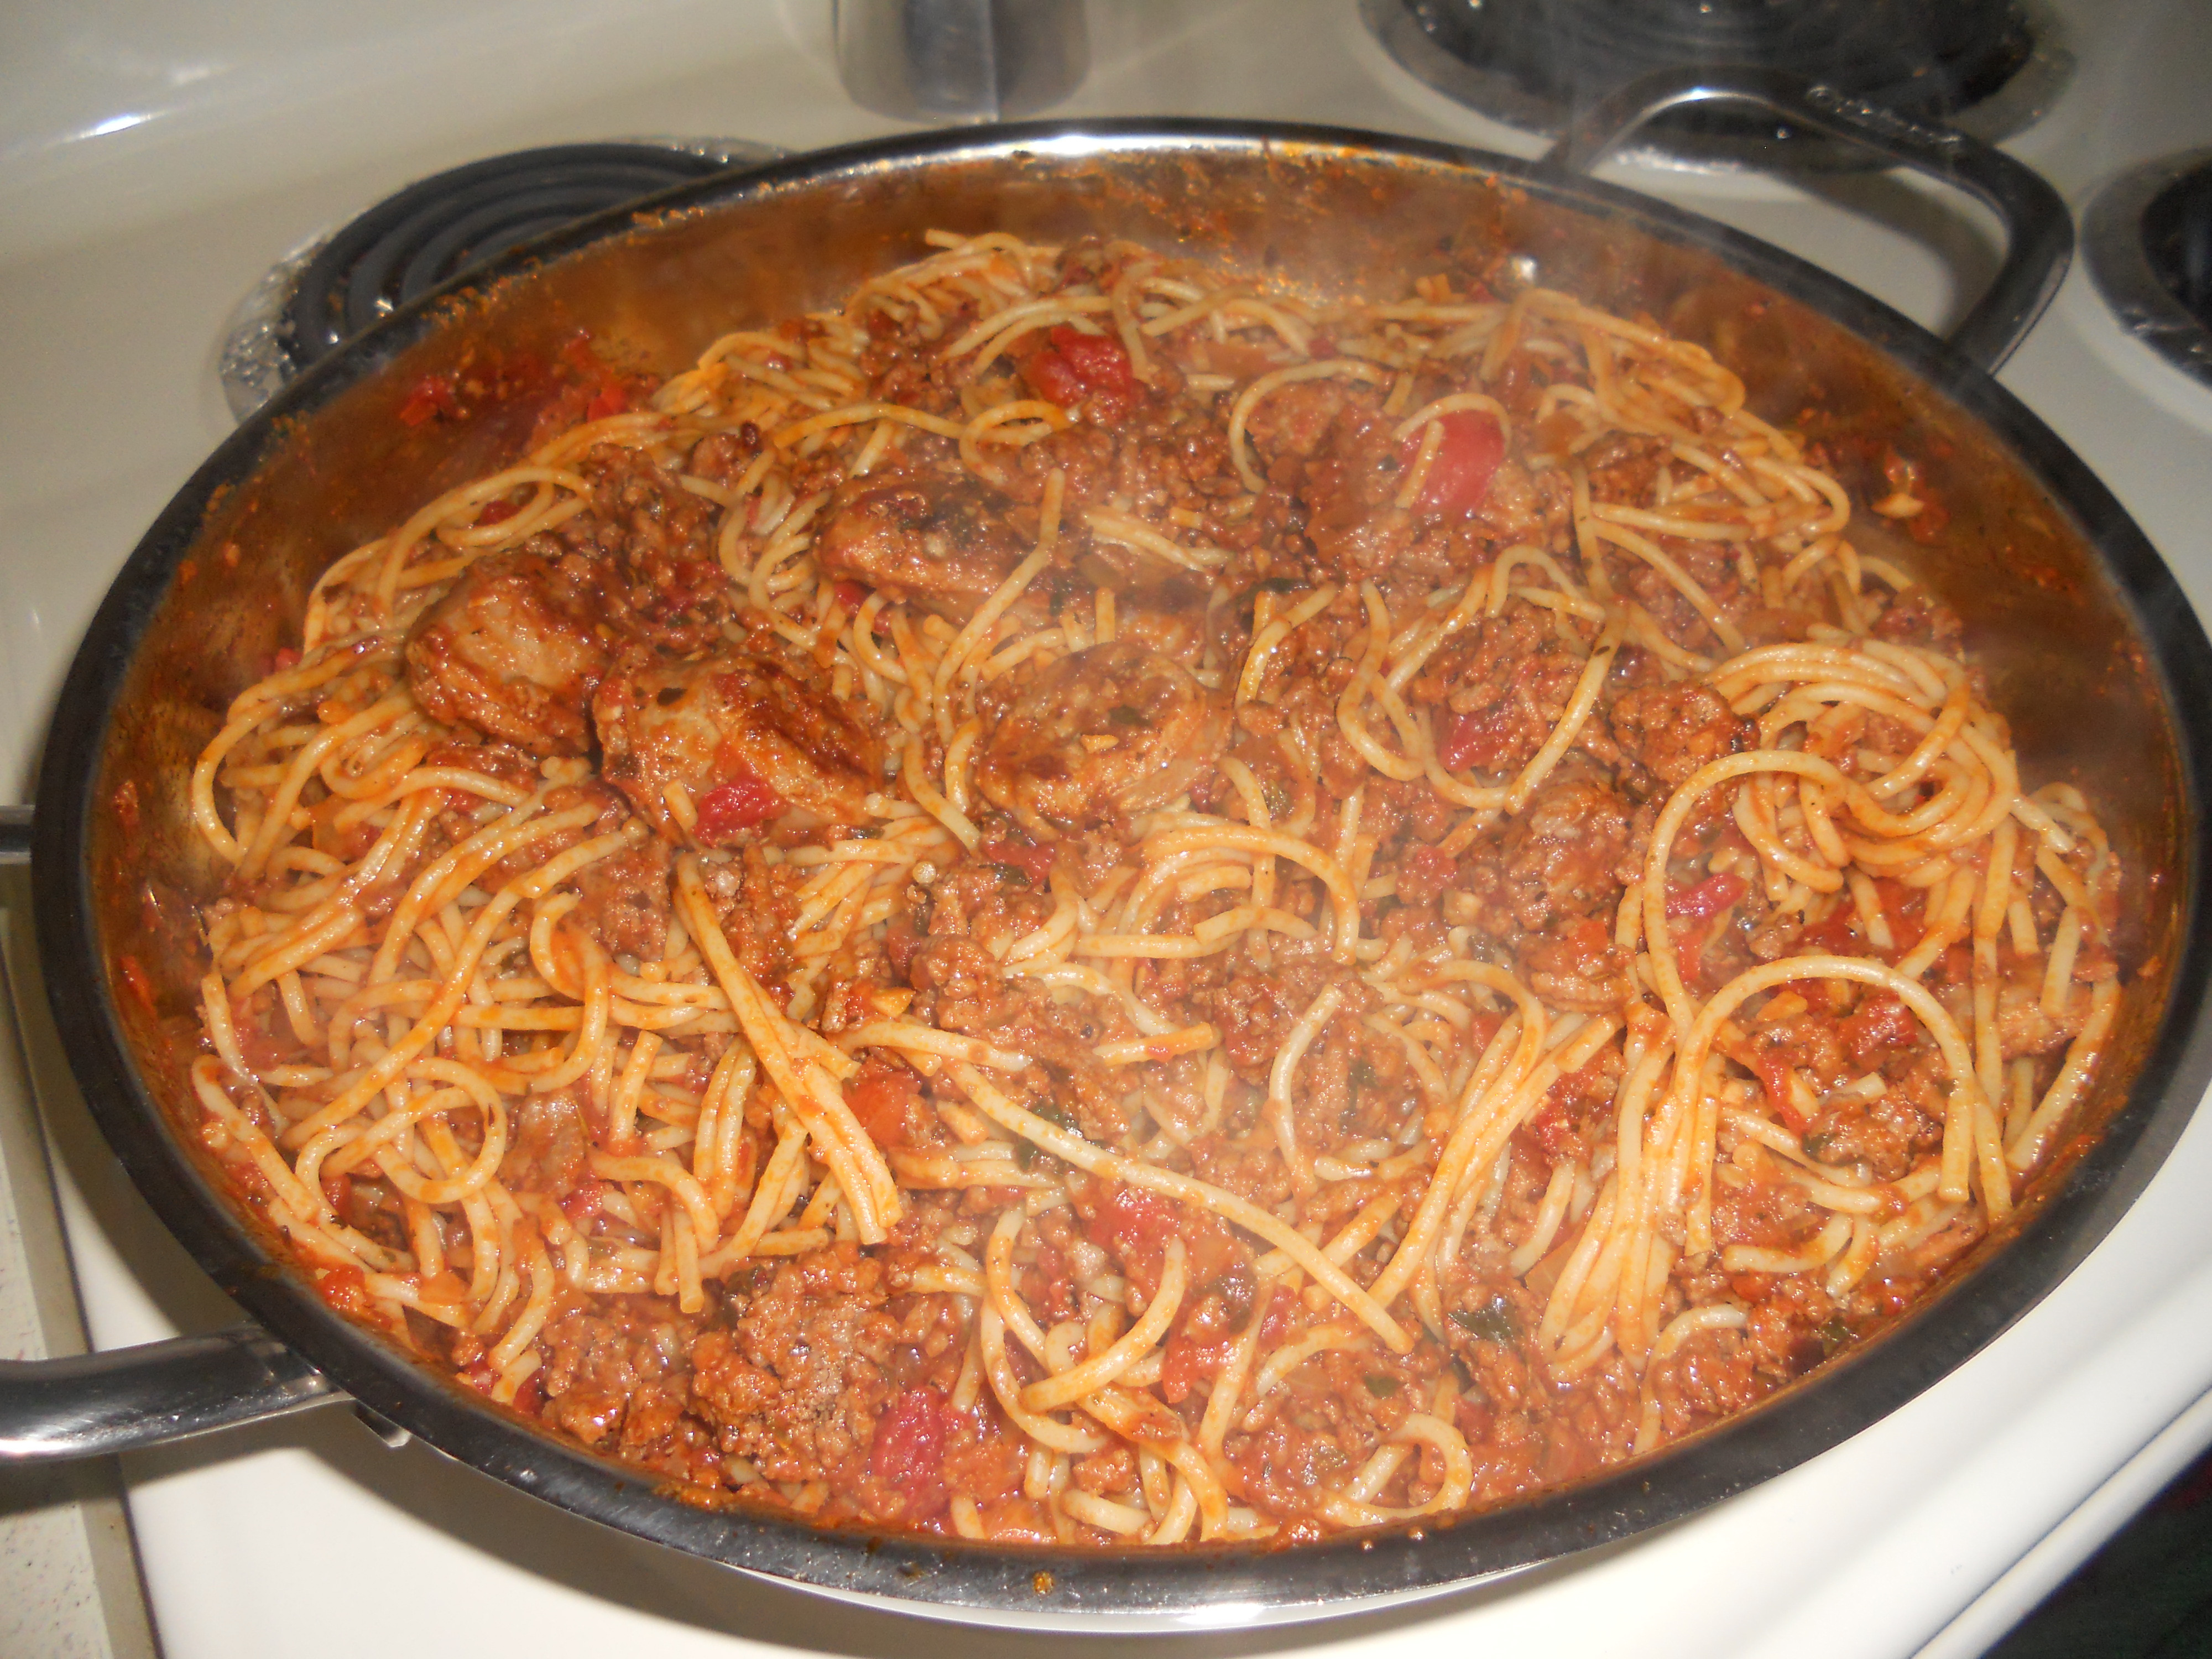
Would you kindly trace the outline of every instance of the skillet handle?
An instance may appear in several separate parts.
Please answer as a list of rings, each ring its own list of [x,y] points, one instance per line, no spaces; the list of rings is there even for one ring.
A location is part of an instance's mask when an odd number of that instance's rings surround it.
[[[189,1336],[88,1355],[40,1361],[0,1363],[0,1464],[50,1462],[139,1449],[224,1428],[270,1419],[346,1398],[324,1376],[258,1326],[240,1326],[210,1334]]]
[[[1638,78],[1584,111],[1544,158],[1544,164],[1566,171],[1588,172],[1649,121],[1671,110],[1708,102],[1751,102],[1791,123],[1874,150],[1897,163],[1972,194],[1999,216],[2008,237],[2005,258],[1988,290],[1949,337],[1953,347],[1986,371],[1993,371],[2008,357],[2057,293],[2075,247],[2072,217],[2060,195],[2042,176],[1996,149],[1959,131],[1919,121],[1788,74],[1749,68],[1687,67],[1662,70]]]
[[[0,805],[0,866],[29,863],[33,810],[30,805]]]

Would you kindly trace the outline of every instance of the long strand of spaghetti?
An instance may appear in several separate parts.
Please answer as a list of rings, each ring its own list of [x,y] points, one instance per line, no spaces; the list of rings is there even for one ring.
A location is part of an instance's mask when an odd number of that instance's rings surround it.
[[[462,942],[453,970],[447,975],[428,1009],[400,1039],[329,1104],[295,1127],[308,1137],[354,1115],[394,1079],[447,1026],[465,997],[477,965],[494,933],[526,897],[533,900],[556,887],[579,870],[637,843],[645,831],[634,819],[616,832],[581,842],[505,886],[480,908]]]
[[[789,1205],[787,1190],[793,1174],[805,1162],[807,1131],[794,1117],[789,1127],[782,1132],[757,1182],[744,1218],[726,1242],[702,1261],[702,1273],[713,1277],[750,1257],[760,1241],[775,1225]]]
[[[588,1156],[591,1172],[602,1180],[625,1182],[650,1182],[665,1187],[678,1201],[690,1218],[696,1239],[710,1249],[720,1232],[720,1222],[703,1188],[691,1173],[669,1156],[626,1157],[595,1151]]]
[[[940,735],[950,744],[950,715],[945,708],[945,695],[952,681],[975,650],[988,639],[1000,617],[1018,600],[1031,581],[1050,562],[1057,541],[1066,477],[1064,470],[1056,467],[1048,476],[1039,508],[1040,527],[1037,546],[981,604],[939,659],[934,677],[934,696],[939,713]]]
[[[1684,1097],[1701,1071],[1722,1024],[1746,999],[1775,985],[1796,980],[1843,979],[1887,991],[1906,1004],[1936,1042],[1952,1077],[1954,1087],[1946,1124],[1944,1149],[1945,1178],[1940,1189],[1946,1201],[1959,1202],[1966,1199],[1966,1161],[1972,1145],[1972,1109],[1982,1094],[1972,1056],[1957,1024],[1948,1011],[1917,981],[1877,961],[1828,955],[1784,958],[1750,969],[1728,982],[1707,1002],[1686,1036],[1669,1097]]]
[[[1730,780],[1761,772],[1791,772],[1840,789],[1850,782],[1830,762],[1796,751],[1759,750],[1720,758],[1698,769],[1671,794],[1654,827],[1643,878],[1644,929],[1652,975],[1679,1036],[1686,1034],[1692,1022],[1692,1000],[1681,980],[1666,911],[1669,889],[1667,872],[1674,840],[1691,811],[1709,790]]]
[[[1181,1237],[1169,1238],[1158,1288],[1139,1320],[1103,1352],[1023,1389],[1023,1403],[1031,1411],[1044,1412],[1071,1404],[1111,1383],[1152,1351],[1164,1337],[1188,1288],[1187,1252]]]
[[[824,410],[770,434],[770,441],[780,450],[787,450],[812,434],[844,426],[880,421],[890,421],[917,428],[940,436],[957,439],[963,429],[962,423],[902,404],[879,401],[866,401]]]
[[[1012,1251],[1026,1218],[1023,1207],[1015,1205],[1001,1213],[987,1243],[984,1257],[984,1274],[988,1294],[1004,1322],[1040,1364],[1047,1364],[1047,1335],[1029,1310],[1013,1280]]]
[[[702,886],[697,856],[688,852],[678,856],[676,893],[687,929],[726,994],[747,1041],[787,1103],[803,1120],[850,1202],[864,1243],[880,1243],[902,1212],[896,1180],[882,1156],[845,1103],[835,1080],[812,1059],[794,1052],[794,1038],[805,1049],[800,1030],[773,1009],[757,982],[732,953]]]
[[[1510,1101],[1528,1076],[1541,1075],[1541,1063],[1534,1060],[1534,1051],[1547,1034],[1541,1008],[1527,991],[1513,981],[1510,987],[1523,1001],[1521,1031],[1514,1036],[1512,1049],[1506,1049],[1507,1027],[1494,1034],[1456,1109],[1455,1127],[1443,1146],[1428,1187],[1391,1260],[1372,1284],[1371,1292],[1387,1307],[1403,1291],[1426,1260],[1452,1200],[1468,1173],[1480,1166],[1477,1153],[1496,1117],[1492,1105]],[[1514,1058],[1509,1065],[1503,1057],[1510,1052]]]
[[[1218,1536],[1227,1516],[1227,1495],[1202,1450],[1188,1438],[1181,1418],[1157,1400],[1109,1387],[1096,1391],[1085,1398],[1080,1408],[1134,1446],[1152,1448],[1184,1477],[1194,1491],[1200,1516],[1201,1538]]]
[[[1297,1066],[1306,1051],[1343,1001],[1344,988],[1340,982],[1329,985],[1313,1000],[1285,1036],[1271,1067],[1266,1103],[1267,1115],[1296,1191],[1310,1194],[1316,1184],[1311,1166],[1298,1143],[1292,1091]]]
[[[1620,525],[1610,524],[1593,515],[1590,528],[1593,538],[1618,546],[1649,564],[1686,600],[1726,648],[1732,653],[1742,652],[1745,643],[1741,633],[1712,599],[1705,588],[1683,570],[1678,562],[1650,540]]]
[[[2058,1074],[2012,1141],[2006,1159],[2014,1170],[2025,1173],[2041,1161],[2052,1139],[2083,1093],[2119,1008],[2120,988],[2116,977],[2106,977],[2092,984],[2090,1009],[2081,1029],[2070,1043]]]
[[[1218,827],[1174,830],[1148,841],[1144,847],[1148,859],[1206,848],[1226,848],[1255,854],[1270,854],[1301,866],[1319,879],[1328,891],[1335,913],[1335,933],[1332,957],[1340,964],[1352,961],[1360,921],[1358,893],[1338,860],[1310,843],[1283,833],[1224,821]]]
[[[1293,1228],[1271,1212],[1216,1186],[1106,1150],[1021,1108],[1002,1093],[973,1066],[957,1062],[951,1068],[954,1078],[978,1109],[1000,1125],[1087,1173],[1120,1182],[1218,1215],[1289,1253],[1312,1278],[1396,1352],[1409,1352],[1412,1339],[1380,1304]]]
[[[325,757],[412,710],[412,696],[403,691],[386,696],[351,719],[324,730],[296,753],[271,796],[254,837],[246,846],[237,866],[241,878],[258,875],[269,856],[286,834],[292,812],[307,781],[316,774]]]
[[[1234,701],[1239,707],[1257,696],[1272,653],[1297,629],[1328,607],[1335,599],[1340,588],[1334,584],[1325,584],[1279,617],[1273,617],[1256,633],[1248,649],[1239,678]]]
[[[1591,716],[1623,636],[1624,624],[1618,619],[1608,622],[1594,645],[1565,710],[1540,749],[1525,767],[1507,792],[1506,810],[1513,814],[1521,811],[1534,792],[1577,739]]]
[[[1237,1419],[1238,1404],[1251,1371],[1271,1297],[1264,1296],[1257,1297],[1244,1329],[1239,1334],[1216,1377],[1195,1437],[1200,1448],[1209,1457],[1219,1456],[1227,1431]]]
[[[394,977],[407,945],[423,916],[434,913],[494,865],[501,862],[535,840],[595,822],[599,810],[594,805],[583,805],[538,817],[543,800],[536,795],[434,861],[416,877],[389,919],[366,978],[372,986]]]
[[[977,1315],[983,1374],[1001,1408],[1014,1426],[1039,1446],[1070,1455],[1082,1455],[1105,1449],[1109,1442],[1103,1435],[1089,1428],[1029,1411],[1021,1402],[1022,1385],[1005,1348],[1005,1322],[996,1305],[987,1299]]]

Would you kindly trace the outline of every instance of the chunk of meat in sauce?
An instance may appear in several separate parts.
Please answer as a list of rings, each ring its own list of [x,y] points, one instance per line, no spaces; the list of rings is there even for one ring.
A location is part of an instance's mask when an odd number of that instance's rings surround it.
[[[670,878],[671,857],[668,843],[656,838],[586,866],[574,878],[582,899],[574,915],[609,952],[653,961],[665,954],[671,905]]]
[[[1624,752],[1671,790],[1706,764],[1752,747],[1756,732],[1751,722],[1737,715],[1718,692],[1698,684],[1683,683],[1653,685],[1629,691],[1614,702],[1608,714],[1613,737]]]
[[[587,573],[577,564],[523,552],[483,556],[416,623],[405,647],[409,684],[419,704],[436,720],[465,726],[538,755],[580,756],[588,752],[590,732],[586,709],[611,658],[607,635],[595,623]]]
[[[603,772],[664,837],[710,846],[732,844],[747,830],[771,823],[787,829],[862,822],[866,794],[882,787],[882,759],[878,741],[830,692],[826,682],[742,650],[728,647],[705,658],[609,675],[594,701],[593,710],[605,755]],[[689,796],[697,819],[688,836],[672,813],[667,792],[678,784]]]
[[[1223,753],[1231,731],[1228,705],[1173,660],[1123,641],[1073,653],[1048,669],[1018,696],[992,731],[975,772],[985,797],[1040,835],[1105,826],[1121,817],[1164,805],[1203,777]]]
[[[822,1479],[849,1490],[866,1477],[878,1418],[895,1395],[892,1368],[900,1322],[891,1313],[883,1265],[849,1243],[840,1243],[779,1264],[764,1290],[732,1297],[732,1322],[705,1331],[691,1349],[693,1409],[715,1429],[723,1452],[751,1459],[769,1480],[803,1481]]]
[[[603,447],[592,452],[584,468],[594,484],[592,510],[561,527],[562,539],[579,541],[601,555],[598,567],[599,589],[609,620],[618,631],[672,653],[690,653],[714,645],[731,612],[729,580],[714,552],[719,510],[714,503],[690,491],[640,450]]]
[[[853,479],[838,491],[814,553],[826,574],[881,588],[953,618],[965,619],[1000,585],[1031,549],[1006,521],[1004,501],[975,483],[896,475]]]

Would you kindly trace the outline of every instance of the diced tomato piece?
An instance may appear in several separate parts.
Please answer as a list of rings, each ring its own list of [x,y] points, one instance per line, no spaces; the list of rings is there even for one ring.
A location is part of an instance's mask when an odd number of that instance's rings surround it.
[[[1119,341],[1106,336],[1087,334],[1066,324],[1054,327],[1049,337],[1053,347],[1065,357],[1079,380],[1091,390],[1133,398],[1139,386],[1129,356]]]
[[[848,612],[857,612],[867,598],[868,590],[857,582],[848,579],[841,579],[835,583],[833,591],[838,605]]]
[[[879,1148],[906,1145],[912,1138],[908,1115],[920,1101],[920,1085],[914,1073],[902,1066],[872,1055],[854,1078],[842,1087],[845,1101],[866,1132]]]
[[[1516,729],[1510,702],[1502,702],[1491,708],[1450,715],[1436,741],[1437,758],[1448,769],[1456,771],[1472,766],[1488,770],[1496,767]]]
[[[1054,848],[1004,837],[982,843],[978,849],[978,856],[990,863],[1007,866],[1023,871],[1038,888],[1046,885],[1054,859]]]
[[[1494,417],[1479,409],[1447,411],[1435,421],[1443,432],[1425,477],[1418,506],[1427,514],[1457,515],[1471,513],[1482,503],[1504,453],[1504,434]],[[1400,447],[1403,465],[1413,465],[1426,434],[1416,431]]]
[[[945,1395],[933,1388],[924,1386],[903,1390],[878,1419],[870,1454],[870,1474],[899,1490],[908,1500],[907,1520],[926,1517],[945,1508],[950,1500],[942,1475],[951,1422]]]
[[[502,522],[514,516],[520,509],[520,504],[512,500],[501,499],[489,503],[479,514],[476,522],[479,526]]]
[[[594,1176],[586,1175],[580,1179],[573,1188],[558,1200],[561,1208],[573,1224],[580,1230],[587,1228],[602,1207],[605,1189],[604,1184]]]
[[[440,416],[456,417],[459,412],[450,376],[426,375],[417,381],[397,413],[401,423],[416,428]]]
[[[1740,874],[1732,871],[1711,876],[1689,888],[1670,890],[1664,909],[1668,919],[1708,919],[1726,910],[1748,891],[1748,882]]]
[[[284,672],[296,666],[301,659],[301,653],[294,647],[286,647],[281,648],[274,654],[271,665],[272,672]]]
[[[367,1315],[371,1307],[366,1287],[364,1273],[359,1267],[349,1264],[321,1270],[315,1276],[316,1289],[328,1305],[339,1313],[356,1316]]]
[[[1089,334],[1065,323],[1050,330],[1047,346],[1030,355],[1021,365],[1022,375],[1039,397],[1066,408],[1089,397],[1097,416],[1107,422],[1117,420],[1136,402],[1142,390],[1127,352],[1118,341],[1105,336]]]
[[[1048,348],[1032,354],[1022,365],[1021,374],[1039,398],[1065,408],[1079,403],[1085,392],[1083,382],[1066,357],[1055,349]]]
[[[753,828],[781,814],[788,805],[767,781],[750,771],[743,771],[709,792],[696,803],[696,834],[702,842],[712,845],[728,841],[740,830]]]
[[[591,382],[592,394],[584,409],[584,419],[596,420],[627,411],[629,407],[629,395],[617,374],[593,352],[587,335],[579,334],[564,343],[562,356]]]

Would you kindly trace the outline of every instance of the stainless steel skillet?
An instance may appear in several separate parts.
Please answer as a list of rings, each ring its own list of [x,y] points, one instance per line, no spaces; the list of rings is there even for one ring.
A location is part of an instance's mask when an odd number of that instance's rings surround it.
[[[2212,652],[2170,575],[2101,485],[1990,375],[2050,296],[2071,243],[2062,206],[2041,182],[1995,152],[1807,90],[1741,77],[1655,86],[1599,112],[1545,165],[1367,135],[1252,124],[1115,122],[945,134],[822,154],[700,183],[563,232],[366,333],[239,429],[164,513],[120,574],[70,673],[49,738],[33,842],[40,945],[58,1024],[84,1092],[116,1152],[166,1224],[256,1322],[228,1334],[0,1375],[0,1448],[27,1457],[115,1449],[345,1397],[461,1461],[577,1513],[687,1552],[833,1594],[894,1601],[939,1613],[1137,1628],[1224,1602],[1274,1619],[1313,1618],[1547,1563],[1677,1519],[1832,1446],[1929,1386],[2028,1310],[2105,1236],[2158,1166],[2212,1075],[2202,1015],[2212,932],[2200,772],[2212,749]],[[1905,1322],[1746,1416],[1611,1476],[1456,1523],[1301,1549],[1071,1556],[877,1537],[684,1507],[638,1473],[585,1454],[449,1383],[330,1310],[238,1208],[180,1127],[197,1115],[180,1087],[195,957],[188,908],[217,882],[189,827],[180,783],[226,703],[295,628],[308,583],[329,559],[517,448],[537,409],[529,394],[490,398],[467,420],[410,428],[393,417],[423,375],[550,356],[579,328],[642,366],[672,370],[720,332],[826,302],[936,228],[1127,235],[1321,289],[1389,280],[1456,239],[1515,247],[1543,279],[1617,309],[1646,309],[1740,367],[1770,418],[1826,409],[1840,438],[1913,453],[1953,514],[1951,533],[1920,562],[1962,615],[2033,777],[2072,779],[2100,803],[2131,871],[2131,991],[2085,1133],[2014,1225]],[[1770,247],[1574,173],[1658,107],[1712,95],[1745,95],[1975,191],[2004,216],[2013,244],[1996,284],[1948,344],[1863,295]]]

